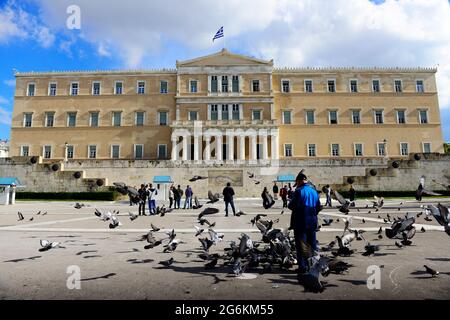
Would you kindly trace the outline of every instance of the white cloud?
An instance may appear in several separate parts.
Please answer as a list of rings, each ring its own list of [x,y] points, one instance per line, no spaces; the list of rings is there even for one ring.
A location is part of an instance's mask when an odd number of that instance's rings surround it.
[[[9,100],[1,96],[0,97],[0,104],[9,104]]]
[[[7,86],[14,87],[16,82],[15,79],[6,79],[8,80],[4,80],[3,83]]]
[[[48,27],[44,26],[38,19],[38,18],[30,14],[19,7],[14,0],[10,0],[2,7],[0,7],[0,43],[7,43],[12,39],[16,38],[29,40],[30,39],[34,40],[41,46],[45,48],[52,46],[55,40],[55,36]]]
[[[434,66],[439,64],[438,81],[441,107],[450,108],[450,8],[448,0],[387,0],[380,6],[364,0],[249,0],[245,1],[231,0],[224,2],[205,0],[180,1],[172,0],[130,0],[125,3],[106,0],[79,0],[82,23],[81,37],[94,44],[100,56],[113,56],[123,60],[126,67],[136,67],[143,64],[149,57],[165,55],[163,50],[170,50],[180,44],[193,52],[203,53],[221,49],[222,39],[213,45],[212,38],[217,29],[223,25],[228,48],[267,59],[274,58],[276,65],[297,66],[301,65],[322,66]],[[43,20],[54,28],[64,30],[67,17],[64,13],[73,0],[33,0],[40,4]]]
[[[0,107],[0,124],[7,125],[9,126],[10,125],[12,120],[11,119],[11,112],[2,107]]]

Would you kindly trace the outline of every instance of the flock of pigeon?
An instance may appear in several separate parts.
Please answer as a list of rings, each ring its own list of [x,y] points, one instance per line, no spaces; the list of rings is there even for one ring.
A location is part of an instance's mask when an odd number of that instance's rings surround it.
[[[249,222],[260,231],[261,238],[253,241],[248,234],[242,233],[238,239],[229,241],[223,252],[212,252],[212,247],[224,240],[224,235],[215,231],[216,223],[211,221],[211,215],[218,213],[219,209],[211,207],[205,207],[199,214],[193,230],[194,236],[198,238],[201,252],[197,257],[204,261],[206,270],[212,270],[220,265],[230,267],[230,273],[238,277],[250,270],[257,271],[262,274],[271,272],[277,268],[284,270],[289,270],[297,264],[297,253],[293,232],[289,229],[278,228],[279,219],[270,220],[265,214],[258,214]],[[304,285],[305,291],[316,292],[322,292],[325,288],[324,283],[320,280],[320,276],[326,277],[330,274],[341,274],[348,271],[352,265],[340,259],[340,257],[348,257],[356,253],[351,244],[355,241],[365,241],[363,256],[374,256],[380,249],[381,245],[375,245],[366,240],[367,232],[352,227],[352,216],[342,218],[344,225],[343,234],[336,236],[334,241],[315,250],[307,243],[301,242],[302,251],[309,264],[309,273],[299,276],[299,282]],[[378,239],[383,239],[383,230],[386,237],[395,241],[395,245],[400,248],[412,245],[412,239],[416,233],[415,222],[425,212],[427,222],[433,217],[443,228],[450,237],[450,215],[447,207],[439,203],[435,205],[420,206],[424,210],[416,215],[407,214],[403,217],[391,217],[388,213],[384,224],[391,224],[388,228],[380,227],[376,234]],[[152,224],[147,234],[141,236],[137,241],[145,241],[144,249],[149,250],[161,246],[164,253],[173,253],[179,245],[187,243],[177,237],[175,229],[165,231]],[[120,211],[102,212],[95,208],[94,214],[101,220],[108,223],[109,228],[114,229],[122,225],[118,217]],[[336,191],[332,191],[332,197],[340,203],[339,212],[347,215],[352,210],[361,210]],[[376,212],[384,206],[384,199],[375,196],[372,202],[366,205],[365,209],[370,209]],[[39,252],[61,247],[60,243],[41,240]],[[208,191],[208,205],[220,201],[220,195]],[[129,194],[134,194],[134,189],[118,182],[115,187]],[[329,226],[335,221],[324,214],[318,232],[322,226]],[[163,206],[157,208],[157,214],[163,216],[172,210]],[[175,261],[172,257],[158,263],[169,268]],[[439,272],[424,265],[425,271],[433,277],[437,276]],[[139,216],[129,212],[129,219],[134,222]],[[199,210],[202,206],[196,197],[194,207]],[[202,180],[206,177],[196,176],[188,181]],[[77,203],[74,208],[79,209],[85,205]],[[18,212],[19,220],[25,219],[22,213]],[[236,215],[242,216],[247,214],[239,210]],[[340,222],[338,217],[335,222]],[[426,232],[422,227],[421,231]]]

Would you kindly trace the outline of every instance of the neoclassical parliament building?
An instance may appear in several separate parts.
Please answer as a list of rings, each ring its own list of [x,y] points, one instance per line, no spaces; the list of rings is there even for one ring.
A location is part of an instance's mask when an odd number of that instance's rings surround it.
[[[412,153],[443,153],[443,143],[435,75],[438,70],[430,68],[275,68],[273,62],[235,54],[224,49],[218,53],[190,60],[176,62],[176,69],[119,71],[17,72],[10,150],[10,156],[41,156],[43,160],[83,160],[87,159],[160,160],[235,163],[295,159],[334,158],[408,157]]]

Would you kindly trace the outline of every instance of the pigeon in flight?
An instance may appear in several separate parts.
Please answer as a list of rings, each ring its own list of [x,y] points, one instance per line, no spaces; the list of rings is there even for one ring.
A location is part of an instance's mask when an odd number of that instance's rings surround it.
[[[199,226],[194,226],[194,227],[196,230],[195,238],[196,237],[200,235],[204,232],[204,229],[202,228],[197,227]]]
[[[56,248],[60,246],[60,243],[58,242],[51,242],[47,240],[40,240],[41,249],[40,247],[39,251],[44,252],[42,251],[47,251],[51,249]]]
[[[438,203],[437,207],[433,205],[428,205],[428,209],[439,224],[444,227],[445,232],[450,236],[450,216],[449,209],[445,206],[440,203]]]
[[[131,221],[133,221],[137,219],[138,217],[138,215],[136,214],[132,214],[134,213],[129,212],[129,217]]]
[[[20,212],[17,213],[18,215],[19,220],[17,221],[21,221],[24,220],[24,217],[22,213]]]
[[[199,238],[199,240],[201,244],[204,251],[208,252],[210,247],[215,243],[207,238]]]
[[[207,207],[209,208],[206,208],[199,214],[198,219],[199,221],[203,216],[208,215],[214,214],[219,212],[219,209],[215,208]]]
[[[198,180],[202,180],[207,179],[209,178],[207,177],[202,176],[196,175],[190,179],[189,180],[190,182],[194,182]]]
[[[213,258],[211,261],[205,264],[205,269],[208,270],[213,269],[217,264],[218,260],[217,258]]]
[[[144,245],[144,249],[151,249],[157,246],[161,245],[162,241],[160,240],[156,240],[156,239],[153,235],[152,231],[150,230],[146,235],[142,236],[142,239],[146,240],[149,244],[145,246]]]
[[[426,265],[424,265],[424,267],[427,273],[431,275],[431,277],[437,277],[435,276],[439,275],[439,271],[435,270],[431,268]]]
[[[209,201],[207,202],[208,204],[218,202],[220,198],[220,195],[218,193],[214,194],[213,195],[212,191],[208,191],[208,197]]]
[[[200,209],[203,205],[200,204],[197,196],[194,197],[194,202],[193,209]]]
[[[112,229],[118,228],[117,227],[122,225],[122,224],[118,219],[116,214],[112,214],[114,215],[111,215],[111,223],[109,224],[109,228]]]
[[[264,214],[257,214],[254,218],[249,221],[253,224],[251,225],[254,226],[256,222],[260,220],[262,216],[263,217],[265,217],[268,215]]]
[[[340,193],[335,190],[332,190],[331,195],[334,199],[338,201],[341,205],[339,209],[340,212],[347,214],[349,213],[350,202],[343,197]]]
[[[361,255],[365,256],[369,256],[375,254],[375,252],[379,251],[379,246],[377,245],[371,245],[370,243],[366,243],[368,244],[365,247],[365,252]]]
[[[252,179],[255,177],[254,173],[248,172],[247,173],[249,178]]]

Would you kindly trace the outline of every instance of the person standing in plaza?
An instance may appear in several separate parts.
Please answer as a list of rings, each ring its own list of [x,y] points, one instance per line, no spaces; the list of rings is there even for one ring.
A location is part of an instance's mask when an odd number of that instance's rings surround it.
[[[151,183],[148,190],[149,194],[148,203],[149,201],[149,209],[150,215],[155,215],[156,213],[156,195],[158,194],[158,190],[156,188],[155,189]]]
[[[296,179],[296,183],[297,187],[293,194],[293,197],[288,206],[292,212],[290,225],[290,229],[294,230],[295,243],[297,252],[297,259],[299,267],[298,271],[300,275],[308,272],[308,262],[303,251],[305,244],[311,247],[313,251],[317,251],[316,232],[318,224],[318,214],[321,209],[321,206],[318,193],[308,182],[306,175],[299,173]]]
[[[192,209],[192,197],[193,193],[192,188],[188,185],[185,191],[185,201],[183,210],[184,209]]]
[[[177,197],[175,201],[176,203],[177,208],[180,209],[181,209],[181,199],[184,193],[183,190],[182,190],[180,185],[179,184],[177,190],[176,188],[177,193]]]
[[[331,194],[332,190],[330,186],[331,185],[327,185],[321,190],[325,193],[326,197],[326,201],[325,206],[327,206],[332,207],[332,203]]]
[[[287,197],[290,201],[291,200],[293,195],[293,189],[291,183],[288,184]]]
[[[169,189],[169,208],[172,208],[172,205],[174,205],[174,187],[172,184]]]
[[[138,209],[139,211],[139,215],[145,215],[145,204],[147,199],[148,193],[144,184],[141,184],[141,188],[138,190],[139,198],[139,205]]]
[[[270,204],[269,197],[269,193],[267,187],[264,187],[263,191],[261,195],[261,196],[263,200],[263,206],[266,210],[268,208]]]
[[[234,190],[231,186],[231,183],[228,182],[226,186],[223,190],[223,193],[222,193],[224,197],[226,217],[228,216],[228,206],[230,205],[232,209],[234,217],[236,215],[234,203],[234,201],[233,199],[235,194]]]
[[[287,208],[288,204],[287,198],[288,194],[288,190],[286,185],[280,189],[280,196],[283,202],[283,208]]]
[[[356,191],[353,187],[353,185],[350,186],[349,195],[349,199],[351,203],[350,205],[353,206],[355,206],[356,195]]]
[[[278,200],[279,187],[278,186],[276,182],[274,182],[273,188],[274,200]]]

